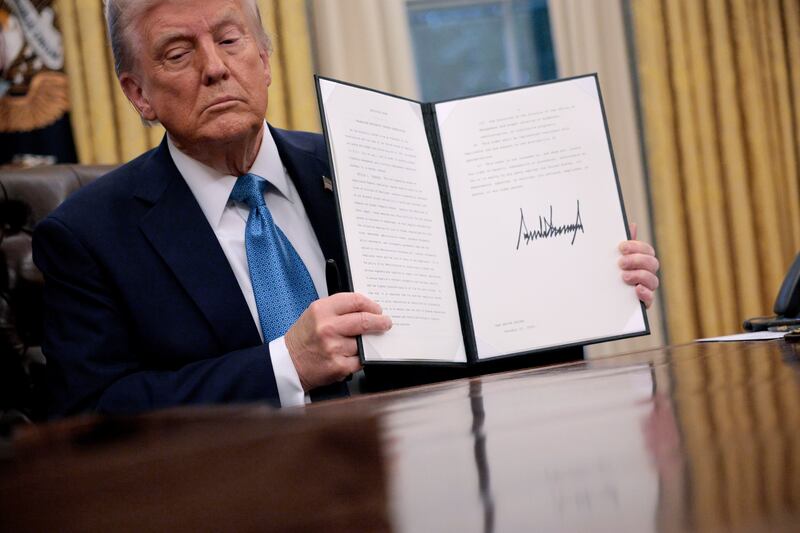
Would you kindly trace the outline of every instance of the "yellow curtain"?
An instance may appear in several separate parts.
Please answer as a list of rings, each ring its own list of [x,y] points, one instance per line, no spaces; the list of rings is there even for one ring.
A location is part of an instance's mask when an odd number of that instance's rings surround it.
[[[158,144],[163,136],[163,127],[145,127],[119,87],[115,74],[106,32],[101,0],[56,0],[55,5],[64,41],[66,71],[70,79],[71,115],[74,136],[80,162],[86,164],[114,164],[126,161]],[[267,119],[277,127],[296,129],[319,130],[313,79],[313,68],[310,39],[304,0],[258,0],[264,23],[273,39],[274,53],[271,59],[272,81]]]
[[[648,162],[658,248],[662,264],[662,294],[665,299],[669,334],[672,343],[739,330],[743,318],[769,313],[784,273],[800,248],[800,196],[798,192],[800,133],[800,0],[631,0]]]

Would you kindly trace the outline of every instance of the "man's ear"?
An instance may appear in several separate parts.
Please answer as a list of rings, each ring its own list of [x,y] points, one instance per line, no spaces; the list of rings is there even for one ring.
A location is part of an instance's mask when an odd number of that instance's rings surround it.
[[[264,68],[264,72],[266,80],[266,85],[269,87],[271,84],[271,71],[269,59],[269,55],[267,51],[262,49],[260,51],[260,55]]]
[[[157,120],[155,113],[150,104],[148,99],[144,93],[142,86],[138,79],[127,72],[123,72],[119,77],[121,87],[128,100],[132,103],[139,113],[142,118],[149,121],[153,121]]]

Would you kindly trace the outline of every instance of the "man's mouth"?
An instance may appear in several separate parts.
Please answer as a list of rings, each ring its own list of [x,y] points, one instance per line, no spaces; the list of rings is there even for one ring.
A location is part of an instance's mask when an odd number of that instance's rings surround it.
[[[211,109],[240,101],[239,99],[231,96],[226,96],[224,97],[220,97],[213,100],[206,106],[205,110],[211,110]]]

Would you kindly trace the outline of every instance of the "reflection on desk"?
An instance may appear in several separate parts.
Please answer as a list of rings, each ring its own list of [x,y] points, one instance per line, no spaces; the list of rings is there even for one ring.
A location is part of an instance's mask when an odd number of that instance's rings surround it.
[[[198,510],[185,502],[213,495],[211,465],[231,457],[246,457],[249,464],[258,465],[258,476],[227,477],[224,489],[227,494],[200,529],[230,529],[234,523],[248,529],[300,530],[326,523],[324,530],[460,531],[796,531],[800,518],[800,364],[795,348],[778,340],[761,343],[692,344],[542,369],[519,371],[313,405],[278,415],[258,408],[245,418],[228,409],[202,410],[205,425],[197,421],[199,411],[179,411],[138,417],[131,432],[88,449],[75,444],[76,435],[97,439],[97,434],[49,425],[18,436],[15,459],[0,464],[0,529],[33,530],[44,524],[63,530],[127,524],[133,515],[140,526],[159,524],[156,509],[141,505],[154,490],[171,515],[170,529],[187,529],[198,524],[188,517]],[[287,505],[296,511],[266,509],[278,522],[226,520],[244,511],[237,501],[259,501],[264,505]],[[202,449],[214,449],[215,462],[193,461],[195,484],[179,483],[180,469],[162,469],[170,461],[200,457]],[[41,510],[69,504],[71,516],[95,516],[80,528],[73,522],[42,521]],[[279,480],[290,494],[284,501],[270,500],[257,492]],[[337,483],[319,483],[307,491],[301,481],[312,470],[329,479],[337,471]],[[93,493],[95,501],[87,502],[68,494],[81,494],[99,481],[114,492]],[[163,475],[136,477],[134,471],[153,471],[159,466]],[[175,433],[192,433],[190,441],[176,439]],[[262,444],[244,447],[249,438]],[[150,454],[134,453],[144,445]],[[300,457],[312,457],[303,468]],[[295,445],[304,453],[291,454]]]

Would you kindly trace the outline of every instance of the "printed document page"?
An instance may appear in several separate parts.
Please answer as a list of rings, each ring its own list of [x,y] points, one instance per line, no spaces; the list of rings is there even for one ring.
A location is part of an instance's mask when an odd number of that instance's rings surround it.
[[[393,320],[393,327],[387,334],[362,336],[366,361],[411,360],[465,362],[466,358],[436,175],[424,127],[421,105],[404,99],[326,80],[319,79],[320,89],[337,190],[339,204],[354,290],[374,299]]]
[[[617,245],[626,238],[622,208],[595,77],[580,78],[437,104],[436,111],[479,359],[645,331],[644,314],[633,289],[622,282]]]

